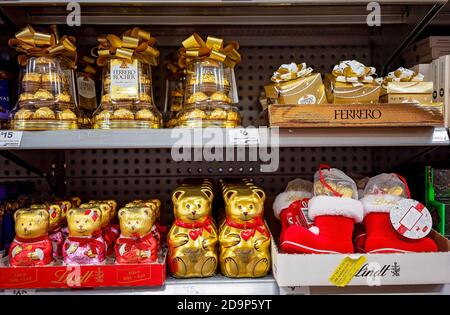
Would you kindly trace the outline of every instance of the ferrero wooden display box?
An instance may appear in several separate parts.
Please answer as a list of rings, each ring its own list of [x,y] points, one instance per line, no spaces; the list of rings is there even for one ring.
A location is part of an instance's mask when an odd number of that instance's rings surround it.
[[[392,127],[419,126],[443,126],[444,122],[443,115],[443,107],[442,103],[419,104],[409,103],[379,103],[375,104],[327,104],[299,105],[270,105],[268,108],[268,119],[271,127],[292,128],[317,127],[383,127],[387,126]]]

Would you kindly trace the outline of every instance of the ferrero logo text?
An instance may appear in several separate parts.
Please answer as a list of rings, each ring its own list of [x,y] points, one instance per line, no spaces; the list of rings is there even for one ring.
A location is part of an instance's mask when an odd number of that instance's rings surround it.
[[[120,70],[113,70],[112,75],[113,79],[116,80],[136,80],[136,76],[137,72],[135,69],[122,69]]]
[[[334,119],[337,120],[354,120],[358,119],[365,120],[373,120],[380,119],[382,115],[381,111],[378,109],[338,109],[334,111]]]

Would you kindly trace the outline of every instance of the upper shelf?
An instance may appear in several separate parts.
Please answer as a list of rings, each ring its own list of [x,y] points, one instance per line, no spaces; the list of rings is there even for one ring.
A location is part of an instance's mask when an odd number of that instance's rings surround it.
[[[270,25],[310,25],[367,24],[367,16],[372,10],[366,6],[371,1],[349,0],[290,0],[286,1],[274,0],[226,0],[205,0],[201,1],[161,0],[134,1],[124,0],[80,0],[76,2],[82,6],[81,24],[86,25]],[[2,9],[5,13],[16,26],[21,26],[25,23],[38,24],[66,24],[66,19],[69,12],[66,8],[67,3],[41,0],[13,0],[2,0]],[[416,17],[421,15],[434,5],[447,3],[446,0],[380,0],[376,2],[381,5],[381,20],[383,25],[411,23]]]
[[[0,149],[88,149],[163,148],[181,147],[185,148],[206,147],[228,147],[254,145],[274,147],[327,147],[342,146],[355,147],[378,146],[443,146],[450,145],[449,135],[446,129],[442,128],[318,128],[292,129],[274,129],[262,127],[253,132],[246,128],[247,134],[242,133],[243,129],[237,128],[208,130],[204,129],[164,129],[142,130],[90,130],[23,132],[20,148],[0,147]]]

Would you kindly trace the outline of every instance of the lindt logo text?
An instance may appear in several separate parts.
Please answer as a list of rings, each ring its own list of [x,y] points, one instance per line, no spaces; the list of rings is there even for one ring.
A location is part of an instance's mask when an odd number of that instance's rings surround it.
[[[354,277],[365,277],[368,286],[381,286],[382,278],[390,276],[391,277],[400,277],[400,265],[396,262],[389,264],[381,265],[375,262],[371,262],[363,265],[360,269],[355,275]]]

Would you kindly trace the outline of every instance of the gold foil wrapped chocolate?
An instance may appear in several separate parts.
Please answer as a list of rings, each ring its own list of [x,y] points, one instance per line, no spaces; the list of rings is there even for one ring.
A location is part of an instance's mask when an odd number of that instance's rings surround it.
[[[375,74],[375,68],[371,67],[367,67],[361,63],[355,60],[346,60],[341,62],[335,66],[331,74],[327,74],[325,77],[325,86],[328,103],[337,104],[371,103],[378,103],[380,94],[380,83],[374,78]]]
[[[29,26],[15,34],[15,38],[9,39],[9,45],[19,53],[18,60],[19,64],[24,67],[24,73],[21,79],[21,85],[19,99],[17,104],[11,115],[11,128],[21,130],[42,130],[77,129],[79,113],[74,96],[75,91],[73,70],[77,56],[74,36],[57,36],[55,27],[51,27],[50,31],[40,32]]]
[[[199,182],[193,182],[185,181],[172,193],[172,198],[175,220],[167,236],[169,269],[171,274],[175,277],[180,278],[203,277],[213,276],[216,272],[218,264],[218,247],[217,249],[218,236],[217,229],[214,222],[211,218],[213,194],[212,187],[212,183],[207,180]]]
[[[272,103],[279,104],[322,104],[326,103],[325,90],[320,73],[313,73],[313,68],[307,67],[305,63],[299,64],[292,63],[290,64],[284,64],[271,76],[271,81],[275,83],[264,86],[266,96]]]
[[[162,118],[153,101],[151,82],[151,66],[158,65],[159,51],[153,47],[156,41],[149,33],[138,28],[134,28],[127,31],[120,37],[113,34],[98,37],[99,45],[93,50],[93,54],[97,59],[97,65],[103,66],[103,93],[100,104],[93,116],[93,127],[97,129],[136,128],[161,128]]]
[[[422,104],[431,103],[433,100],[433,82],[423,82],[424,76],[409,69],[401,67],[394,71],[389,73],[384,79],[382,86],[380,101],[384,103],[417,103]]]
[[[263,217],[264,213],[264,208],[265,194],[262,189],[247,180],[241,180],[239,181],[222,181],[222,192],[225,203],[225,216],[222,220],[220,226],[219,240],[220,244],[220,261],[221,271],[225,276],[234,278],[249,277],[263,277],[269,272],[271,263],[270,260],[270,234]]]

